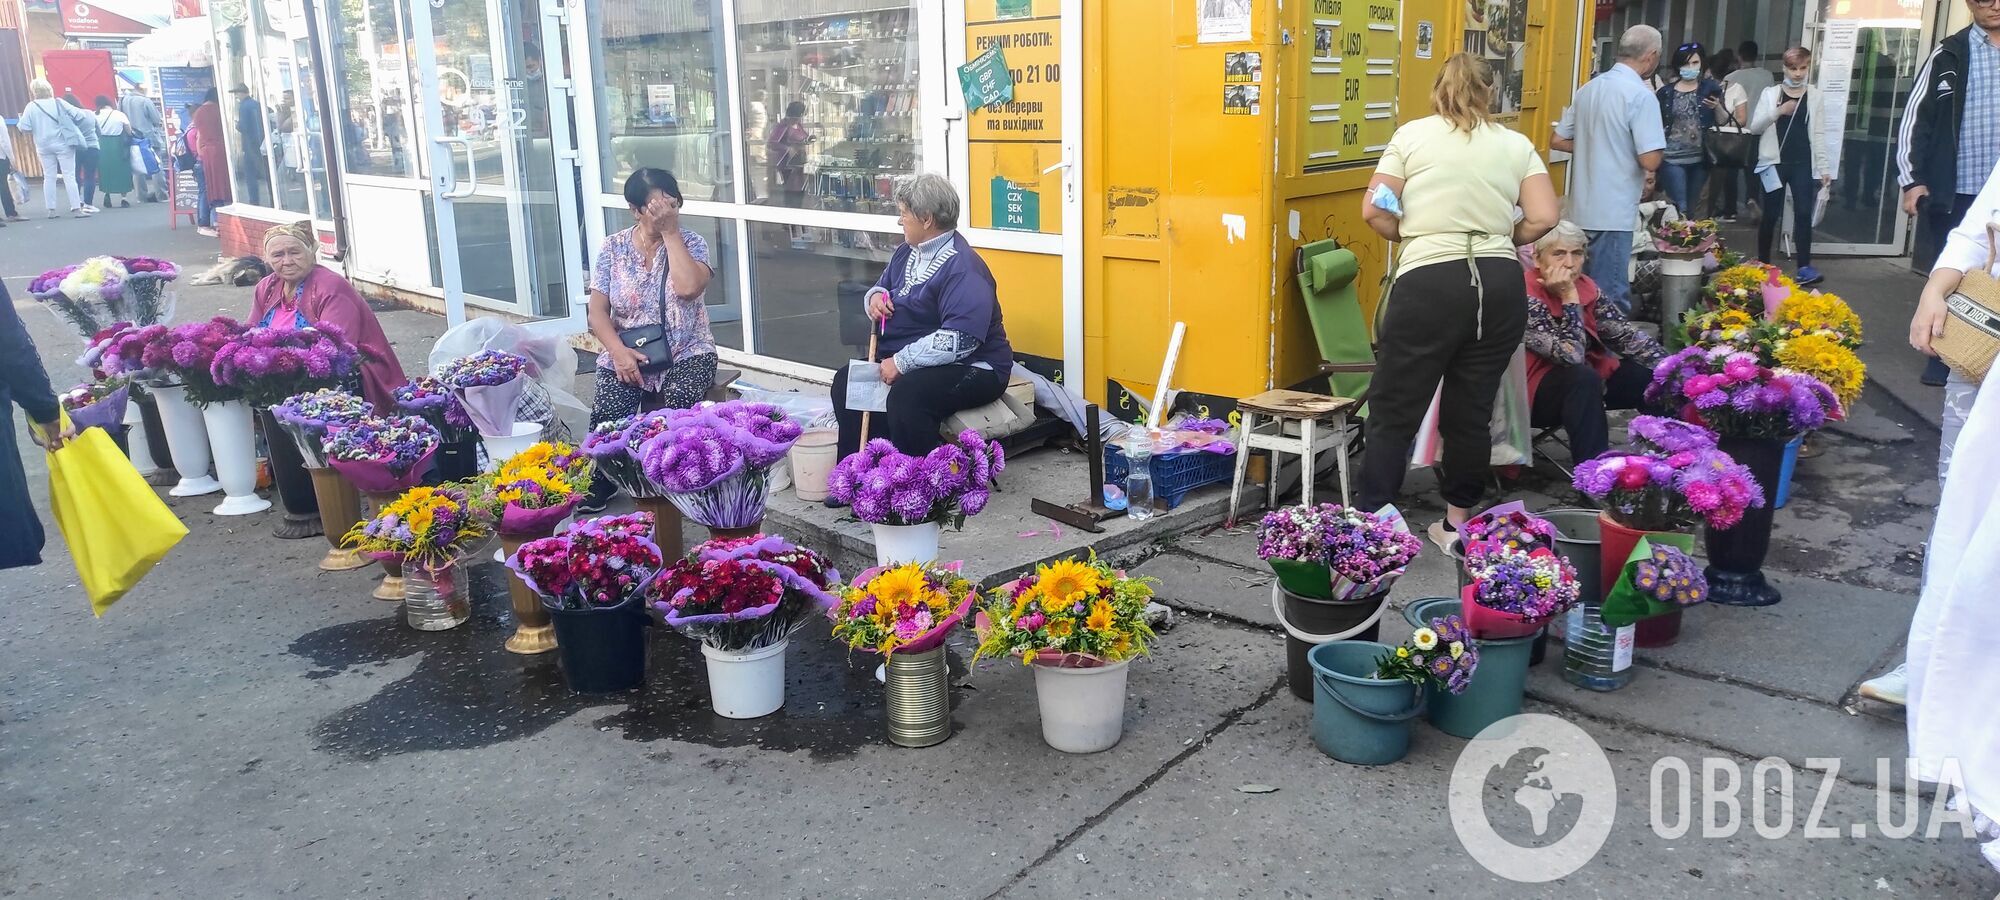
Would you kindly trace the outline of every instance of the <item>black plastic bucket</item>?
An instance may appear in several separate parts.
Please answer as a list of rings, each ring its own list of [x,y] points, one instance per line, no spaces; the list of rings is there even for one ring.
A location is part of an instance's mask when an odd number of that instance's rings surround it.
[[[578,693],[604,693],[630,690],[644,684],[648,619],[636,599],[624,607],[583,610],[549,609],[556,636],[561,668],[570,687]]]
[[[1280,598],[1283,625],[1286,629],[1288,686],[1295,697],[1310,702],[1314,699],[1314,671],[1306,655],[1320,643],[1301,639],[1295,632],[1354,641],[1372,642],[1378,638],[1380,620],[1369,622],[1386,602],[1387,592],[1347,601],[1318,599],[1300,596],[1273,584]],[[1367,622],[1367,627],[1352,634],[1346,633]]]
[[[142,423],[150,451],[156,464],[163,470],[172,470],[176,468],[171,456],[171,448],[167,440],[163,423],[159,415],[154,397],[150,393],[131,398],[140,408]]]
[[[441,481],[461,481],[481,474],[478,459],[479,443],[476,435],[442,443],[435,457],[436,470]]]

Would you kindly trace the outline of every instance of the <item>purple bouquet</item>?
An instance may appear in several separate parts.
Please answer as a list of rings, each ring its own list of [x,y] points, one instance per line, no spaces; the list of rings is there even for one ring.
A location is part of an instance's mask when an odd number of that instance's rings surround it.
[[[295,395],[337,385],[355,375],[362,355],[334,325],[323,325],[298,329],[250,328],[217,350],[210,366],[210,376],[217,385],[240,391],[247,402],[256,407],[271,407]]]
[[[113,435],[123,425],[130,391],[130,385],[122,378],[112,378],[101,382],[81,384],[60,396],[61,405],[68,414],[72,425],[78,431],[91,427],[97,427]]]
[[[1509,638],[1532,634],[1536,627],[1573,606],[1581,595],[1577,572],[1565,559],[1545,547],[1529,550],[1502,547],[1490,550],[1468,569],[1471,580],[1463,596],[1467,623],[1477,637]]]
[[[393,390],[393,394],[400,411],[426,418],[450,442],[465,437],[474,430],[474,426],[464,407],[447,384],[436,376],[424,375],[411,380]]]
[[[1335,504],[1322,504],[1312,507],[1291,507],[1270,512],[1260,522],[1258,556],[1269,563],[1287,590],[1304,597],[1345,600],[1383,594],[1400,578],[1421,549],[1421,542],[1410,532],[1400,512],[1390,505],[1375,514]]]
[[[291,396],[271,408],[273,417],[293,439],[309,467],[323,468],[328,465],[325,437],[330,429],[354,423],[373,415],[372,405],[365,400],[338,388],[325,388]]]
[[[1606,513],[1625,527],[1646,531],[1668,531],[1691,524],[1698,518],[1714,529],[1734,528],[1747,508],[1762,507],[1766,497],[1749,470],[1715,446],[1715,435],[1697,426],[1657,417],[1643,416],[1633,419],[1630,446],[1611,450],[1576,466],[1572,486],[1606,506]]]
[[[1842,416],[1839,401],[1827,385],[1808,375],[1761,365],[1757,354],[1725,346],[1710,348],[1690,347],[1664,359],[1655,367],[1653,381],[1645,393],[1646,400],[1680,410],[1680,418],[1709,427],[1717,433],[1741,438],[1785,440],[1818,429]]]
[[[856,453],[840,461],[829,475],[829,494],[835,499],[850,504],[856,517],[869,523],[899,526],[945,521],[962,528],[964,517],[979,514],[989,500],[993,477],[1005,469],[1004,454],[997,442],[988,442],[975,430],[968,429],[951,442],[942,445],[920,458],[898,452],[888,440],[874,439]]]
[[[474,425],[482,435],[502,437],[511,435],[519,400],[526,388],[527,362],[522,356],[495,350],[485,350],[447,363],[438,374],[439,379],[451,387]]]
[[[1632,585],[1655,600],[1680,606],[1688,606],[1702,603],[1707,597],[1707,585],[1702,566],[1680,548],[1665,544],[1654,544],[1649,556],[1634,563]]]
[[[136,256],[119,258],[127,271],[124,287],[127,310],[133,322],[143,325],[164,322],[171,318],[173,312],[172,299],[165,297],[165,285],[179,278],[180,268],[171,261],[155,257]]]
[[[771,404],[732,401],[668,414],[667,430],[638,444],[643,473],[687,516],[706,527],[732,529],[755,527],[763,518],[768,498],[768,468],[784,457],[803,429]],[[627,451],[634,445],[628,436]]]
[[[1527,512],[1523,501],[1512,501],[1491,508],[1468,519],[1459,530],[1464,556],[1469,567],[1481,555],[1495,549],[1511,549],[1530,550],[1537,547],[1553,548],[1557,533],[1555,527],[1547,520]]]
[[[383,492],[407,490],[419,482],[430,459],[442,442],[439,433],[419,416],[388,418],[368,417],[331,429],[325,441],[326,454],[331,465],[362,491]]]
[[[654,496],[653,492],[640,464],[629,451],[627,432],[634,424],[634,418],[598,423],[581,444],[580,451],[592,461],[592,478],[603,478],[633,497]]]
[[[213,363],[224,347],[240,338],[247,330],[241,323],[231,318],[218,316],[206,322],[184,324],[167,330],[165,359],[159,369],[175,377],[186,386],[186,398],[197,407],[241,399],[244,395],[239,387],[217,383],[213,375]]]

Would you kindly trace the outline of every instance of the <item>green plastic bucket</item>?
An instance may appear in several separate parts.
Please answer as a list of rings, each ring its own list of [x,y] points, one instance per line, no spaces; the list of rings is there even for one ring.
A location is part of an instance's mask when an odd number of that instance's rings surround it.
[[[1384,681],[1373,678],[1378,660],[1393,648],[1377,642],[1343,640],[1320,644],[1309,651],[1308,658],[1315,672],[1314,708],[1310,731],[1318,749],[1337,760],[1358,765],[1383,765],[1400,760],[1407,754],[1410,742],[1410,721],[1424,712],[1424,696],[1415,684],[1399,680]]]
[[[1479,654],[1479,663],[1465,691],[1456,695],[1435,686],[1426,688],[1429,722],[1440,731],[1463,738],[1473,738],[1489,725],[1521,712],[1534,636],[1506,639],[1475,639]],[[1404,610],[1405,619],[1414,627],[1426,627],[1430,620],[1460,613],[1460,601],[1452,598],[1427,598],[1411,602]]]

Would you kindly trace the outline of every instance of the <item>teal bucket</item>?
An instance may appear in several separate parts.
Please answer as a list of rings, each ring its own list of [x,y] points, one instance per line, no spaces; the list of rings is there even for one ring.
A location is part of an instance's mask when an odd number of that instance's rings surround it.
[[[1505,639],[1475,639],[1479,654],[1478,666],[1464,692],[1455,695],[1435,686],[1427,688],[1428,721],[1442,732],[1464,738],[1473,738],[1487,726],[1521,712],[1534,636]],[[1403,612],[1412,628],[1428,626],[1430,620],[1460,613],[1460,601],[1452,598],[1428,598],[1412,601]]]
[[[1311,728],[1312,738],[1321,751],[1339,761],[1360,765],[1383,765],[1401,760],[1408,752],[1410,741],[1410,721],[1423,713],[1424,697],[1416,685],[1400,680],[1383,681],[1373,677],[1379,659],[1393,648],[1377,642],[1340,640],[1318,645],[1309,651],[1308,658],[1315,673],[1314,707]]]

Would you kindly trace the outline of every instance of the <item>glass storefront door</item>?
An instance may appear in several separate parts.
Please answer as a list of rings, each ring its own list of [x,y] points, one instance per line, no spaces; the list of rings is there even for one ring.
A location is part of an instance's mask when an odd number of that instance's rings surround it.
[[[431,0],[414,5],[412,26],[430,163],[433,211],[448,319],[462,321],[466,302],[527,317],[556,332],[581,330],[583,278],[576,211],[577,169],[570,124],[571,92],[564,30],[568,17],[559,0]]]
[[[1825,97],[1829,129],[1839,136],[1834,143],[1836,176],[1823,219],[1814,230],[1814,250],[1834,254],[1899,256],[1905,251],[1908,217],[1902,212],[1894,159],[1895,134],[1917,70],[1932,47],[1925,22],[1916,9],[1891,0],[1833,0],[1814,26],[1815,80]]]

